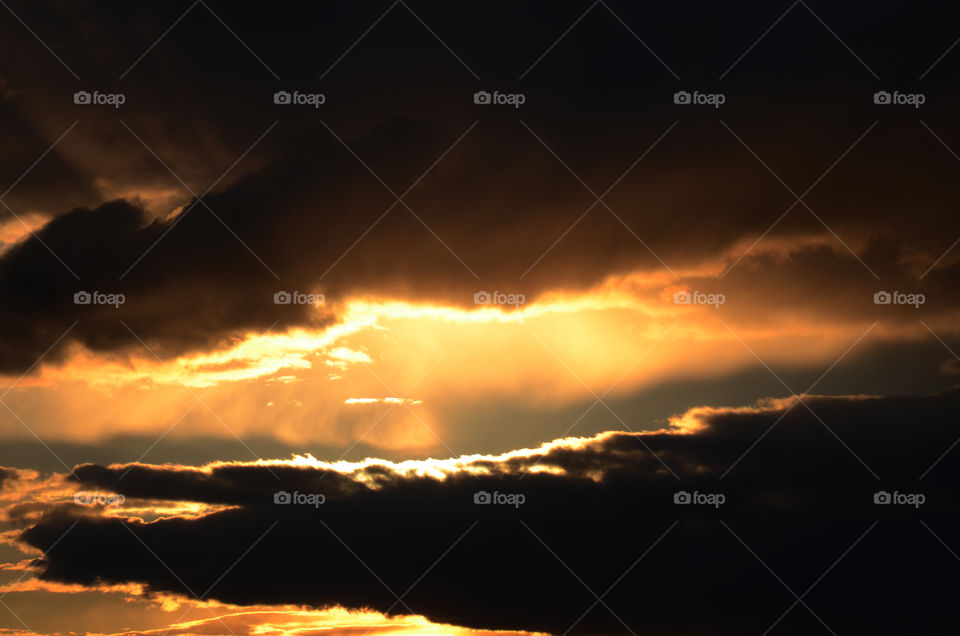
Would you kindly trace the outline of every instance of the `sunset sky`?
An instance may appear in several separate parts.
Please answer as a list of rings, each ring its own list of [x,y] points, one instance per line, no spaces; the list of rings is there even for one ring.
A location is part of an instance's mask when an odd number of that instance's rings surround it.
[[[0,634],[557,634],[660,636],[954,633],[960,562],[960,148],[960,11],[935,2],[682,4],[634,2],[348,2],[241,4],[214,0],[117,4],[0,0]]]

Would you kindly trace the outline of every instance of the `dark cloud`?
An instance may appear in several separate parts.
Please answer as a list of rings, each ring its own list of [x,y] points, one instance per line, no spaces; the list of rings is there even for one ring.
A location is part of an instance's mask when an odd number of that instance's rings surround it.
[[[0,259],[0,294],[10,310],[2,314],[4,371],[24,370],[76,321],[80,321],[63,342],[77,341],[103,354],[140,347],[131,330],[165,358],[185,351],[221,345],[244,333],[300,325],[323,325],[333,320],[340,300],[353,293],[425,298],[469,306],[477,289],[519,290],[531,298],[551,287],[584,288],[613,273],[659,268],[657,261],[606,209],[594,209],[582,235],[560,243],[524,282],[517,279],[576,217],[568,218],[569,201],[591,204],[545,150],[527,147],[514,156],[498,158],[508,136],[488,129],[472,133],[409,196],[412,212],[393,202],[391,195],[325,130],[302,131],[299,150],[193,205],[174,219],[152,219],[140,206],[123,200],[63,214]],[[702,290],[716,288],[728,294],[733,317],[744,321],[770,319],[778,313],[860,320],[874,318],[873,291],[899,289],[927,293],[927,312],[951,311],[957,278],[952,264],[920,284],[915,264],[905,261],[906,239],[876,238],[864,248],[883,278],[879,283],[840,245],[800,247],[790,258],[758,250],[721,286],[708,279],[688,279]],[[650,210],[662,210],[664,223],[653,223],[644,235],[668,264],[679,269],[715,259],[761,225],[724,218],[693,225],[677,213],[698,208],[691,201],[676,201],[615,207],[630,227],[650,222]],[[457,137],[418,121],[395,121],[351,142],[362,149],[366,144],[399,156],[416,139],[424,167]],[[653,189],[637,195],[658,197],[655,190],[672,188],[688,161],[686,157],[667,157],[654,167]],[[325,293],[328,310],[273,304],[278,290]],[[74,294],[81,290],[125,294],[123,307],[75,305]],[[897,312],[898,320],[914,320],[915,310]],[[758,302],[771,309],[762,315],[754,311]],[[772,203],[763,210],[786,208]]]
[[[684,267],[719,258],[763,233],[796,201],[778,178],[798,194],[817,183],[805,200],[829,230],[799,203],[765,239],[792,242],[810,234],[828,239],[833,248],[808,248],[787,264],[755,253],[727,284],[773,308],[848,315],[847,306],[826,308],[827,298],[866,297],[878,287],[921,289],[950,310],[955,293],[956,253],[921,283],[917,279],[960,234],[955,218],[957,162],[943,146],[960,144],[951,74],[957,56],[948,56],[920,83],[916,79],[950,44],[953,8],[877,5],[854,21],[853,12],[814,8],[884,80],[880,83],[800,4],[721,81],[717,79],[776,17],[760,2],[752,19],[732,20],[712,5],[693,12],[610,3],[610,7],[682,78],[678,80],[600,4],[522,79],[517,79],[580,14],[547,5],[484,5],[460,14],[437,2],[409,5],[472,70],[466,68],[401,4],[342,60],[324,73],[389,6],[294,5],[270,15],[213,1],[196,7],[137,64],[133,62],[188,8],[131,5],[116,13],[84,2],[67,9],[22,4],[13,7],[80,79],[73,76],[13,18],[0,26],[9,59],[36,59],[8,70],[1,114],[12,132],[4,138],[0,180],[10,184],[74,120],[79,125],[13,190],[15,209],[41,209],[59,219],[0,259],[0,295],[3,305],[0,371],[24,371],[76,320],[81,321],[64,342],[76,341],[104,354],[139,345],[118,318],[164,356],[216,345],[244,333],[311,323],[310,312],[272,305],[277,290],[323,290],[333,303],[353,291],[469,304],[478,289],[510,289],[532,297],[549,287],[582,288],[617,272]],[[407,194],[382,220],[395,198],[326,130],[328,125],[399,195],[422,174],[476,121],[480,123]],[[671,97],[677,89],[725,92],[728,99],[722,110],[677,107]],[[118,311],[71,305],[77,289],[126,293],[128,303]],[[924,110],[874,106],[871,95],[878,89],[925,92]],[[478,107],[471,100],[477,89],[525,92],[528,98],[522,109]],[[277,89],[323,92],[329,100],[321,109],[276,106],[271,98]],[[121,91],[128,99],[121,109],[74,105],[74,90]],[[599,204],[564,234],[596,200],[577,179],[604,193],[676,120],[678,125],[616,185]],[[922,44],[892,55],[888,40],[906,28],[926,29]],[[166,215],[214,185],[213,191],[177,222]],[[834,236],[835,231],[882,279],[880,286]],[[876,127],[820,181],[822,174],[878,119]],[[528,275],[521,277],[556,241],[556,246]],[[724,126],[758,153],[758,161]],[[558,161],[525,126],[560,156]]]
[[[21,97],[14,91],[5,90],[5,80],[0,76],[0,129],[4,130],[0,142],[3,152],[0,156],[0,194],[7,193],[3,200],[16,216],[26,217],[31,213],[58,214],[78,204],[95,204],[102,201],[94,186],[93,178],[84,172],[85,167],[77,165],[65,154],[59,144],[51,150],[51,145],[62,134],[67,132],[73,122],[65,122],[59,131],[41,130],[36,122],[24,110]],[[15,219],[7,207],[0,206],[0,220]]]
[[[637,634],[738,634],[764,631],[795,603],[786,585],[804,599],[777,623],[775,633],[810,634],[828,625],[835,633],[939,633],[952,622],[949,599],[956,595],[956,563],[945,546],[960,545],[955,499],[958,456],[949,451],[956,440],[960,393],[955,391],[926,397],[850,398],[811,397],[793,409],[704,409],[698,413],[704,429],[689,435],[611,433],[529,454],[465,461],[463,468],[442,480],[372,463],[349,473],[304,467],[227,464],[202,469],[179,466],[78,466],[74,472],[84,488],[114,490],[133,497],[233,504],[233,508],[197,519],[165,519],[150,524],[91,516],[70,506],[51,511],[21,539],[46,550],[76,521],[80,522],[46,555],[43,579],[68,582],[144,582],[153,589],[184,594],[184,584],[199,594],[238,604],[299,603],[320,607],[335,605],[425,615],[435,621],[485,628],[523,629],[562,633],[580,617],[571,634],[621,633],[624,629],[608,608]],[[923,493],[927,501],[919,507],[874,504],[875,492]],[[273,492],[325,493],[324,505],[274,505]],[[675,492],[723,493],[721,507],[673,504]],[[523,494],[527,500],[520,506],[473,504],[476,491]],[[217,579],[261,536],[260,542],[218,583]],[[413,586],[400,605],[388,589],[400,594]],[[587,587],[601,595],[612,587],[599,606]]]

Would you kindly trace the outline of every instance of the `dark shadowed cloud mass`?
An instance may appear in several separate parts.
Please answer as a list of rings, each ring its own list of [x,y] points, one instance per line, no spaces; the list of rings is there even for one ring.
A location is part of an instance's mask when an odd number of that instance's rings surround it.
[[[916,629],[932,632],[948,622],[957,564],[944,545],[958,541],[952,480],[959,466],[951,449],[960,405],[956,391],[924,397],[805,398],[803,403],[691,411],[682,421],[702,426],[696,433],[610,434],[551,444],[540,450],[434,466],[444,477],[412,472],[386,462],[342,467],[236,464],[194,468],[183,466],[78,466],[73,473],[83,489],[117,491],[131,498],[185,500],[232,506],[197,519],[168,519],[147,523],[103,517],[72,505],[51,510],[21,538],[42,550],[76,524],[45,557],[43,579],[66,582],[143,582],[156,591],[199,595],[238,604],[291,603],[423,614],[432,620],[480,628],[515,628],[561,633],[577,621],[570,633],[621,633],[624,623],[637,634],[739,634],[764,630],[780,618],[778,633],[812,633],[822,621],[838,632],[893,634]],[[276,491],[325,494],[323,505],[273,503]],[[474,504],[476,492],[523,495],[523,504]],[[678,491],[696,497],[723,494],[723,504],[675,504]],[[259,536],[262,540],[220,580],[220,576]],[[910,494],[924,495],[919,507],[896,502]],[[880,491],[901,499],[886,505],[874,503]]]
[[[791,11],[754,53],[736,61],[755,34],[750,24],[737,22],[723,39],[707,28],[716,7],[681,23],[670,7],[616,7],[628,24],[647,25],[663,65],[600,5],[522,79],[517,79],[573,15],[544,5],[509,10],[517,24],[504,25],[495,11],[473,11],[470,30],[447,8],[429,5],[419,9],[460,55],[452,55],[400,4],[340,64],[331,64],[377,12],[367,8],[289,6],[269,20],[242,7],[215,7],[237,31],[255,33],[248,50],[201,4],[140,62],[141,41],[171,18],[133,4],[117,13],[82,3],[70,10],[75,26],[45,7],[20,7],[40,32],[59,34],[53,46],[78,79],[44,55],[45,74],[14,68],[5,76],[1,116],[15,133],[1,140],[11,212],[57,218],[0,257],[0,298],[16,311],[3,316],[0,364],[7,373],[26,370],[74,321],[79,321],[47,361],[73,340],[105,355],[138,346],[117,317],[164,355],[206,349],[248,332],[324,322],[304,309],[271,304],[279,289],[323,292],[331,302],[329,321],[337,318],[336,300],[364,293],[469,306],[477,288],[510,289],[532,298],[549,289],[583,289],[613,274],[669,269],[707,287],[761,235],[765,240],[721,287],[798,311],[831,312],[827,298],[864,298],[881,288],[926,292],[933,312],[955,314],[957,254],[946,252],[960,230],[955,221],[957,161],[950,151],[960,137],[951,114],[956,104],[950,56],[920,81],[916,79],[941,51],[934,43],[952,14],[921,20],[931,32],[922,45],[894,55],[887,43],[907,25],[919,29],[919,16],[904,23],[886,3],[857,18],[835,8],[828,17],[871,63],[860,64],[801,4]],[[723,92],[728,99],[718,113],[674,105],[673,92],[696,87]],[[498,88],[525,92],[524,108],[483,108],[472,101],[475,90]],[[873,92],[896,88],[924,91],[924,110],[878,107]],[[128,301],[118,312],[73,305],[76,290],[124,293]],[[122,91],[128,99],[119,109],[71,104],[73,90]],[[281,89],[322,92],[328,99],[322,108],[275,105],[271,96]],[[19,24],[10,23],[7,47],[39,46]],[[18,176],[75,122],[79,122],[20,182]],[[690,273],[710,263],[720,268],[702,279]],[[755,2],[757,24],[770,8]],[[3,209],[12,228],[21,226]]]

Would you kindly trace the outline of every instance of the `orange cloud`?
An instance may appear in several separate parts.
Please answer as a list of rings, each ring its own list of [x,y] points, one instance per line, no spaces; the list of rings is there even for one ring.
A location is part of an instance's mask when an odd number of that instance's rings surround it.
[[[375,612],[355,612],[342,609],[333,609],[322,611],[304,611],[300,610],[272,611],[268,609],[230,613],[211,618],[176,623],[162,629],[139,632],[123,632],[130,635],[167,634],[222,634],[225,628],[235,633],[255,634],[267,636],[280,636],[286,634],[297,634],[303,636],[359,636],[363,634],[403,636],[510,636],[533,635],[533,632],[475,630],[466,628],[432,623],[422,616],[404,616],[388,617]]]
[[[855,313],[838,320],[835,311],[779,308],[778,303],[749,296],[745,288],[718,290],[715,270],[712,279],[677,280],[667,273],[636,273],[614,276],[589,290],[549,292],[517,308],[483,305],[467,308],[359,296],[331,308],[341,319],[331,326],[264,334],[250,333],[219,349],[159,362],[144,348],[125,357],[99,356],[77,348],[67,365],[43,367],[37,375],[23,379],[6,399],[22,421],[0,408],[0,422],[27,438],[24,423],[40,436],[85,441],[126,434],[185,436],[270,436],[290,444],[348,445],[359,439],[376,447],[425,452],[444,451],[448,414],[472,404],[511,400],[531,407],[561,408],[602,394],[627,395],[667,381],[722,377],[759,364],[754,354],[770,365],[828,367],[869,329],[875,319]],[[932,338],[915,318],[907,322],[883,320],[872,329],[862,348],[880,341]],[[677,304],[676,293],[725,294],[723,305]],[[949,314],[927,316],[930,327],[946,334],[955,328]],[[764,253],[777,252],[793,248],[774,242]],[[861,302],[875,309],[868,293]]]

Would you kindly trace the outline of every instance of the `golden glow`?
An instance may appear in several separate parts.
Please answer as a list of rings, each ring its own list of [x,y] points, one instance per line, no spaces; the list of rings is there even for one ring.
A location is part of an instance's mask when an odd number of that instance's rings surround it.
[[[145,586],[137,584],[110,585],[96,584],[85,586],[29,579],[0,587],[0,594],[6,595],[6,602],[13,604],[32,626],[39,620],[31,615],[32,611],[47,611],[45,618],[60,623],[55,608],[76,607],[75,597],[82,597],[84,605],[99,610],[89,616],[85,633],[105,635],[130,634],[132,625],[139,625],[135,633],[144,635],[251,634],[278,636],[282,634],[325,634],[329,636],[344,636],[357,634],[407,636],[433,635],[438,636],[535,636],[534,632],[476,630],[431,622],[423,616],[413,615],[386,616],[374,611],[350,610],[340,607],[318,610],[290,605],[256,605],[244,607],[212,601],[198,601],[182,596],[147,590]],[[63,616],[63,625],[56,633],[72,632],[69,620],[76,620],[76,615]],[[30,610],[25,611],[22,599],[26,601]]]
[[[349,398],[343,401],[345,404],[356,405],[383,403],[388,404],[404,404],[419,405],[424,402],[421,400],[413,400],[404,398],[390,397],[384,398]]]
[[[529,632],[474,630],[466,628],[433,623],[421,616],[398,616],[388,617],[375,612],[359,612],[336,608],[320,611],[292,610],[271,610],[265,609],[225,613],[212,618],[180,622],[163,629],[143,633],[148,634],[167,634],[208,633],[203,627],[224,628],[224,624],[238,633],[271,635],[278,634],[316,633],[320,631],[331,636],[354,634],[361,630],[372,635],[387,634],[398,636],[466,636],[470,635],[481,636],[533,634]]]
[[[123,434],[158,436],[169,428],[171,441],[193,434],[220,437],[267,435],[297,446],[309,443],[349,445],[356,441],[382,448],[452,454],[442,442],[460,415],[503,402],[558,409],[607,393],[608,398],[634,393],[670,381],[724,376],[758,364],[754,353],[775,369],[784,365],[828,366],[862,335],[870,323],[759,313],[730,290],[727,305],[716,307],[674,304],[673,293],[691,287],[664,273],[613,276],[593,288],[581,292],[550,291],[517,309],[488,306],[453,307],[362,296],[318,309],[318,316],[337,316],[334,325],[294,329],[283,333],[247,334],[222,349],[191,354],[161,364],[145,348],[133,349],[125,359],[101,357],[77,348],[61,366],[42,366],[39,373],[24,379],[4,400],[41,438],[53,434],[79,441]],[[904,338],[903,327],[879,324],[869,338]],[[0,422],[26,438],[30,433],[4,409],[0,409]],[[922,326],[911,324],[911,337],[930,337]],[[68,419],[78,424],[67,428],[57,424]],[[944,326],[927,321],[938,332]]]
[[[537,457],[558,450],[580,450],[591,444],[596,444],[623,433],[612,431],[589,437],[567,437],[544,443],[534,448],[524,448],[498,454],[472,454],[449,458],[435,459],[393,461],[376,458],[368,458],[361,461],[350,461],[340,460],[331,462],[319,460],[310,454],[296,455],[289,459],[256,460],[247,462],[231,461],[217,461],[190,469],[213,475],[215,470],[227,467],[252,466],[312,468],[321,471],[335,471],[362,482],[375,490],[379,484],[375,477],[371,478],[366,474],[370,468],[378,468],[374,472],[377,477],[389,473],[406,478],[415,477],[426,477],[442,480],[452,475],[463,474],[482,476],[513,470],[522,473],[534,472],[556,474],[562,474],[562,470],[548,465],[525,466],[518,468],[511,468],[510,460]],[[669,429],[639,434],[658,434],[664,432],[687,434],[695,432],[685,425],[686,415],[671,419]],[[710,409],[693,409],[687,413],[703,416]],[[116,463],[112,468],[123,469],[130,465]],[[164,470],[177,471],[177,466],[166,466]],[[129,513],[129,508],[125,506],[124,511]]]
[[[0,221],[0,255],[15,245],[29,237],[31,233],[40,230],[49,220],[45,215],[34,213],[27,213],[19,212],[17,217],[5,214],[5,218]]]

